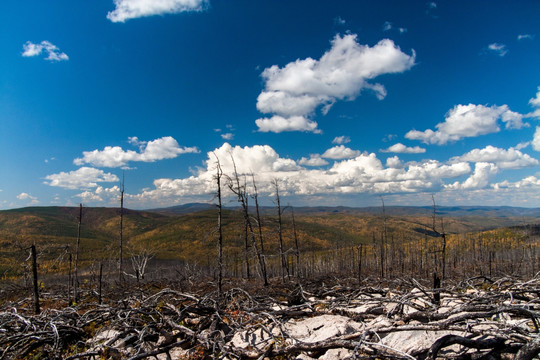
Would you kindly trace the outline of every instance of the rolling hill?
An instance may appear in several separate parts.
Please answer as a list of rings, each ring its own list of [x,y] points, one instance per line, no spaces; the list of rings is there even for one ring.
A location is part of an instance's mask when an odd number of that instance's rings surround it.
[[[214,256],[217,224],[217,212],[212,204],[187,204],[170,208],[140,211],[125,209],[123,232],[126,246],[126,257],[146,251],[159,259],[200,263],[211,261]],[[30,207],[10,210],[0,211],[0,274],[9,274],[27,258],[26,248],[33,243],[40,249],[43,266],[53,267],[60,270],[65,267],[65,258],[74,248],[76,243],[78,207]],[[360,208],[338,207],[296,207],[295,212],[297,234],[302,251],[315,251],[369,243],[382,232],[384,219],[380,207]],[[540,223],[540,209],[501,207],[439,207],[437,211],[437,228],[443,220],[445,233],[468,233],[518,225]],[[84,208],[81,235],[81,261],[87,265],[98,259],[116,259],[118,250],[120,210],[116,208]],[[414,239],[432,235],[433,211],[431,207],[386,207],[386,227],[389,235],[398,239]],[[244,239],[244,227],[241,215],[236,208],[227,208],[224,212],[223,224],[226,255],[233,258],[241,256]],[[277,221],[274,207],[263,207],[263,232],[268,253],[277,253]],[[291,248],[293,243],[291,211],[286,209],[283,215],[285,247]]]

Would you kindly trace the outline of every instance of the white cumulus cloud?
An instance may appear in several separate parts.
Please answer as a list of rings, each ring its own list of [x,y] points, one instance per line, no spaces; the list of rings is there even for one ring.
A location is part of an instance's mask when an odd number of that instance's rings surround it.
[[[76,195],[76,196],[80,198],[82,202],[86,203],[95,202],[101,202],[103,201],[102,197],[98,195],[93,192],[87,190],[81,193]]]
[[[386,166],[389,168],[394,168],[399,169],[404,167],[403,163],[399,158],[398,156],[395,156],[387,158],[386,162]]]
[[[18,195],[17,194],[17,199],[22,200],[30,200],[30,204],[38,204],[39,202],[40,201],[36,197],[24,192],[23,192]]]
[[[178,155],[188,153],[197,153],[200,151],[195,147],[180,147],[177,141],[173,138],[169,136],[160,138],[147,142],[141,141],[136,137],[130,137],[129,141],[131,144],[139,147],[139,152],[131,150],[124,150],[118,146],[106,146],[103,150],[83,151],[83,158],[76,158],[73,163],[77,165],[89,164],[100,167],[119,167],[127,165],[128,162],[136,161],[145,162],[154,162],[158,160],[176,158]]]
[[[335,137],[332,141],[333,144],[345,144],[351,142],[351,140],[349,136],[337,136],[339,137]]]
[[[359,193],[363,192],[378,193],[388,193],[411,192],[427,191],[440,188],[443,183],[442,179],[461,176],[470,172],[470,166],[466,163],[461,163],[446,165],[434,160],[430,160],[419,163],[412,163],[405,167],[400,168],[384,167],[379,159],[373,154],[364,154],[353,159],[338,162],[327,172],[330,177],[330,182],[336,189],[328,192],[347,193]]]
[[[533,139],[531,143],[534,150],[539,151],[540,151],[540,127],[538,126],[537,126],[535,131]]]
[[[471,173],[471,168],[468,162],[460,162],[447,164],[432,160],[403,164],[397,157],[387,160],[386,166],[373,154],[363,153],[351,159],[336,160],[329,169],[306,168],[299,165],[314,165],[311,161],[319,161],[319,155],[312,155],[297,162],[280,156],[273,148],[267,145],[261,145],[241,147],[225,144],[209,153],[206,166],[190,177],[177,179],[155,179],[153,189],[146,189],[141,194],[130,195],[131,199],[144,203],[172,204],[187,199],[193,199],[199,196],[208,199],[216,192],[216,157],[218,158],[225,175],[231,176],[233,171],[232,157],[234,157],[238,173],[248,175],[248,187],[250,183],[249,173],[255,174],[259,193],[269,195],[273,193],[271,179],[279,179],[285,194],[293,194],[299,196],[359,194],[364,193],[370,194],[411,193],[442,190],[446,184],[446,180],[463,176]]]
[[[460,140],[467,137],[474,137],[500,131],[498,121],[501,120],[507,129],[519,129],[527,125],[522,122],[523,115],[510,110],[507,105],[487,107],[489,106],[469,104],[470,105],[457,105],[447,113],[445,121],[436,125],[436,132],[430,129],[423,131],[411,130],[404,136],[408,139],[415,140],[420,140],[427,144],[434,144],[443,145],[449,142]]]
[[[539,165],[539,161],[526,154],[523,153],[517,149],[511,148],[507,150],[489,145],[482,149],[474,149],[464,155],[452,158],[451,161],[456,162],[460,162],[465,161],[479,163],[484,162],[495,163],[500,169],[516,169],[535,166]]]
[[[75,196],[80,198],[82,202],[87,203],[99,203],[104,202],[113,203],[117,201],[120,193],[120,188],[116,185],[110,188],[105,188],[101,186],[97,186],[94,190],[86,190],[83,192],[76,195]]]
[[[474,173],[462,183],[456,182],[453,184],[447,186],[448,189],[455,190],[464,189],[468,190],[475,189],[481,189],[487,187],[491,178],[498,172],[498,168],[495,164],[483,162],[477,162],[475,168]]]
[[[265,118],[257,119],[256,124],[258,127],[260,132],[271,132],[278,133],[288,131],[301,131],[308,132],[321,133],[317,123],[303,116],[298,116],[284,117],[277,115],[275,115],[270,118]]]
[[[51,186],[56,186],[69,189],[85,189],[97,187],[100,182],[116,182],[120,179],[115,175],[110,173],[106,173],[103,171],[98,169],[87,167],[82,167],[77,170],[68,172],[61,172],[57,174],[48,175],[44,178],[48,181],[44,183]]]
[[[32,57],[37,56],[43,53],[47,53],[46,54],[45,60],[52,61],[65,61],[69,59],[68,55],[65,53],[60,51],[57,46],[53,44],[48,41],[43,41],[37,44],[27,41],[23,46],[23,50],[22,57]]]
[[[298,164],[306,166],[314,166],[312,167],[328,165],[328,161],[324,160],[319,154],[310,154],[310,158],[304,157],[302,157],[298,162]]]
[[[398,143],[394,145],[393,145],[386,149],[382,149],[381,152],[401,153],[416,154],[421,153],[425,153],[426,151],[427,150],[418,146],[412,147],[408,147],[402,144],[403,143]]]
[[[258,179],[262,179],[260,191],[270,191],[270,180],[274,178],[284,178],[289,174],[294,174],[303,169],[294,160],[280,157],[274,149],[267,145],[257,145],[249,147],[232,146],[228,143],[224,143],[221,147],[207,153],[206,168],[200,168],[196,174],[187,178],[179,179],[161,178],[154,181],[155,190],[148,189],[139,194],[129,196],[135,200],[161,203],[172,199],[193,196],[213,194],[216,190],[215,180],[216,164],[218,159],[222,170],[226,176],[232,176],[236,163],[236,170],[240,176],[254,174]]]
[[[496,189],[505,189],[512,188],[516,189],[523,188],[532,188],[535,190],[537,195],[539,193],[536,191],[540,189],[540,179],[534,176],[529,176],[517,182],[510,182],[506,180],[502,182],[494,184],[493,187]]]
[[[538,90],[535,97],[530,99],[529,102],[529,104],[535,107],[540,108],[540,87],[538,87]]]
[[[339,145],[326,150],[321,156],[321,157],[335,160],[338,159],[346,159],[355,157],[359,156],[363,153],[362,152],[358,150],[353,150],[344,146],[345,145]]]
[[[107,18],[113,22],[124,22],[130,19],[156,15],[171,14],[185,12],[200,11],[204,10],[208,2],[207,0],[114,0],[115,9],[107,14]]]
[[[409,55],[404,53],[389,39],[382,40],[372,47],[358,44],[356,34],[349,34],[344,36],[337,35],[332,41],[332,47],[318,60],[309,58],[292,62],[281,68],[275,65],[265,69],[262,74],[265,84],[265,89],[257,98],[257,109],[263,113],[274,115],[269,118],[263,118],[256,121],[259,131],[271,131],[275,132],[290,131],[317,131],[317,123],[309,119],[321,105],[323,114],[327,113],[334,103],[339,100],[354,100],[363,89],[373,90],[380,99],[386,95],[386,90],[383,85],[369,82],[379,75],[404,72],[412,67],[415,62],[415,54]]]
[[[302,169],[294,160],[280,157],[278,153],[271,147],[267,145],[256,145],[251,147],[247,146],[243,147],[237,146],[232,146],[225,142],[220,148],[208,153],[207,170],[213,168],[216,157],[219,159],[224,172],[232,172],[233,166],[233,157],[236,164],[237,171],[241,174],[249,174],[252,172],[259,174],[295,171]]]
[[[540,87],[538,87],[538,91],[535,97],[530,99],[529,102],[530,105],[536,109],[531,113],[527,114],[526,117],[533,118],[540,118]]]

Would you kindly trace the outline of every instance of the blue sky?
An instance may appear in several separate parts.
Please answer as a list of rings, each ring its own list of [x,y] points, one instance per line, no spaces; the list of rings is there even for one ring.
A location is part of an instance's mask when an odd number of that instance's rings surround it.
[[[127,207],[142,209],[211,200],[215,189],[213,178],[218,157],[226,174],[231,174],[233,157],[241,175],[254,172],[263,201],[272,204],[272,179],[278,179],[287,202],[296,205],[332,205],[365,206],[379,204],[381,195],[389,205],[429,205],[433,193],[439,205],[505,205],[540,207],[540,1],[519,1],[519,5],[506,1],[345,1],[173,0],[21,1],[7,0],[0,2],[0,209],[37,205],[118,206],[119,182],[124,173]]]

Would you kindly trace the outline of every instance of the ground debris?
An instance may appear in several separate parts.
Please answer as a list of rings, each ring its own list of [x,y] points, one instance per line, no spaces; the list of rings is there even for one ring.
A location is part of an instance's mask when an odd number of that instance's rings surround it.
[[[49,307],[36,316],[24,304],[29,302],[5,303],[0,309],[0,358],[8,359],[217,359],[369,359],[532,359],[540,353],[539,323],[540,309],[539,293],[540,277],[524,282],[506,278],[479,284],[479,279],[470,279],[435,290],[424,286],[414,279],[402,280],[382,286],[368,286],[356,284],[336,284],[331,287],[306,283],[294,285],[276,282],[269,288],[232,287],[220,295],[215,290],[190,293],[168,288],[157,291],[123,290],[123,296],[114,301],[99,304],[90,302],[73,306]],[[440,303],[433,302],[434,292],[440,293]]]

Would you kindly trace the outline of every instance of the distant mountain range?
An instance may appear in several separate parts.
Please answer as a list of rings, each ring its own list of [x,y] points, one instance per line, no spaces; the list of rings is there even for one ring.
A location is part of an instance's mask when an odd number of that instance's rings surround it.
[[[185,203],[187,204],[178,205],[164,208],[148,209],[146,211],[152,212],[169,215],[173,214],[176,215],[182,215],[191,213],[196,212],[208,210],[216,208],[216,205],[205,203]]]
[[[437,216],[466,217],[472,216],[479,217],[513,218],[517,217],[540,218],[540,208],[530,208],[503,206],[437,206],[436,210]],[[378,214],[382,214],[382,207],[368,207],[322,206],[304,207],[294,207],[295,213],[302,214],[322,214],[326,213],[331,214],[370,214],[374,215]],[[202,211],[216,209],[216,205],[205,203],[189,203],[170,207],[145,210],[147,211],[167,215],[182,215]],[[419,207],[411,206],[386,206],[385,211],[388,216],[432,216],[433,212],[433,207],[429,206],[423,206]],[[260,209],[265,214],[271,214],[276,211],[274,206],[261,206]],[[239,207],[229,207],[228,209],[233,210]]]

